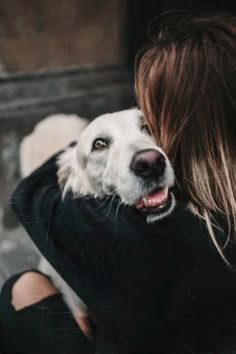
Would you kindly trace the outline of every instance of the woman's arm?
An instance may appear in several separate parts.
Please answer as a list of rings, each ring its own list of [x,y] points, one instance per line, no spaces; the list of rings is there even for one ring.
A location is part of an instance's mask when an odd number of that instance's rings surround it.
[[[157,225],[147,225],[142,217],[122,206],[117,213],[118,200],[110,198],[103,200],[84,197],[75,199],[69,193],[63,201],[62,195],[57,182],[57,155],[55,155],[27,178],[23,179],[12,195],[12,205],[19,219],[39,249],[74,290],[86,302],[94,317],[104,327],[114,330],[122,328],[124,332],[132,333],[133,328],[139,333],[146,331],[150,339],[152,329],[155,342],[157,328],[160,328],[167,314],[167,308],[177,280],[177,274],[184,264],[188,263],[191,255],[184,255],[179,252],[182,244],[181,232],[179,228],[178,219],[173,216],[171,220],[161,222]],[[135,343],[139,346],[139,336],[135,337]]]
[[[50,253],[52,243],[59,251],[62,247],[67,254],[76,255],[78,261],[90,255],[90,248],[85,247],[90,241],[94,241],[101,234],[100,241],[103,245],[110,240],[108,233],[112,231],[113,225],[108,222],[108,217],[106,220],[106,229],[103,228],[105,216],[101,211],[104,211],[107,205],[104,202],[90,198],[84,198],[76,199],[69,193],[63,201],[62,196],[57,180],[57,166],[56,162],[60,152],[51,158],[39,168],[26,178],[22,180],[14,192],[11,200],[12,206],[20,221],[40,250],[52,263],[54,258]],[[107,230],[107,225],[111,225],[111,230]]]

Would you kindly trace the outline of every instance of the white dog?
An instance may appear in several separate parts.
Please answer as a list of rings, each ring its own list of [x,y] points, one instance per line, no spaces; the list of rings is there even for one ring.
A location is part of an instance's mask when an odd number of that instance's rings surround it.
[[[62,190],[62,196],[71,191],[75,197],[82,195],[89,195],[95,198],[110,195],[120,196],[121,202],[133,208],[138,212],[144,214],[148,223],[153,223],[169,215],[175,207],[175,199],[171,189],[174,183],[174,173],[169,160],[161,148],[157,146],[152,136],[148,133],[143,114],[137,109],[133,109],[114,113],[102,115],[90,123],[81,133],[75,146],[67,148],[60,156],[58,160],[58,181]],[[81,118],[59,115],[48,118],[44,121],[40,122],[34,133],[25,138],[21,146],[21,165],[24,176],[32,171],[32,164],[34,168],[55,151],[55,143],[58,150],[63,147],[59,145],[60,141],[54,134],[63,124],[63,144],[69,143],[81,129],[87,123],[81,123]],[[86,306],[60,276],[44,259],[40,264],[40,269],[51,276],[56,286],[61,290],[68,305],[76,319],[86,316],[87,311]],[[36,162],[31,163],[29,152],[38,149]],[[51,140],[53,135],[55,139]]]

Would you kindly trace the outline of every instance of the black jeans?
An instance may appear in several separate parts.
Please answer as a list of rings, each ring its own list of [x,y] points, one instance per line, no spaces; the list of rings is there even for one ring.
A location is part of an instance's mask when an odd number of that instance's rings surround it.
[[[1,291],[0,298],[0,353],[4,354],[92,354],[96,351],[93,346],[82,333],[64,301],[60,293],[52,295],[35,304],[16,311],[11,303],[12,293],[12,287],[16,281],[23,273],[14,276],[7,280]]]

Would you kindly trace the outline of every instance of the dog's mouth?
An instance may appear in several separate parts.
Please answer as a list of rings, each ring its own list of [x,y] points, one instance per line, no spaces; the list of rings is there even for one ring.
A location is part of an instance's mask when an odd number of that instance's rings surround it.
[[[171,193],[168,187],[166,186],[164,187],[159,187],[154,190],[150,193],[146,195],[140,200],[137,202],[135,206],[137,210],[144,213],[153,214],[161,213],[165,211],[170,208],[172,199],[171,197]]]

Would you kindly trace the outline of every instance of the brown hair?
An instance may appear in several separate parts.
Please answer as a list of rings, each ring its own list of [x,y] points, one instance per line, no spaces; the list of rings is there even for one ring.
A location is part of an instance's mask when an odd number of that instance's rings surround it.
[[[205,220],[210,234],[215,245],[224,259],[222,246],[226,244],[230,236],[235,234],[236,216],[236,17],[222,13],[193,15],[186,13],[176,13],[164,18],[156,36],[152,38],[152,43],[150,47],[138,55],[136,61],[136,91],[140,107],[144,113],[157,142],[168,155],[177,170],[177,182],[181,190],[187,195],[190,210]],[[214,214],[221,215],[227,222],[227,238],[223,243],[215,238],[214,227],[215,221],[213,217]]]

